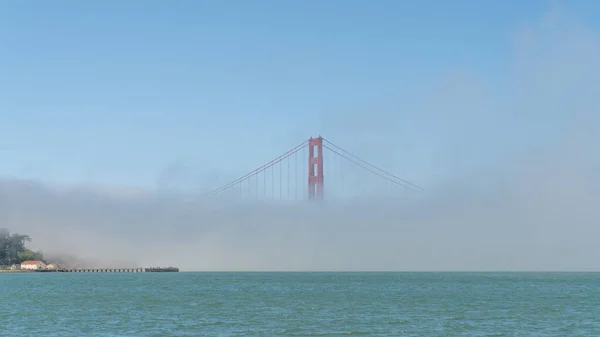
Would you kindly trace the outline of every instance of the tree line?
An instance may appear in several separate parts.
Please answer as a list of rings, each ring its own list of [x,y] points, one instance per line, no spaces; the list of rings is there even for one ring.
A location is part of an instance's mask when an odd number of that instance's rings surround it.
[[[0,265],[8,265],[19,264],[24,261],[31,260],[44,260],[42,252],[35,252],[25,247],[26,243],[31,241],[31,237],[29,235],[14,233],[11,234],[7,229],[0,229]]]

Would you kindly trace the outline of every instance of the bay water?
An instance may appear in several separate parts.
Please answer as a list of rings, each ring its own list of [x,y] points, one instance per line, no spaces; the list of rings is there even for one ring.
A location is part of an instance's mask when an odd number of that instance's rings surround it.
[[[377,336],[600,336],[600,274],[588,273],[311,273],[202,273],[183,272],[179,273],[44,273],[0,274],[0,336],[14,337],[95,336],[113,337],[120,336]]]

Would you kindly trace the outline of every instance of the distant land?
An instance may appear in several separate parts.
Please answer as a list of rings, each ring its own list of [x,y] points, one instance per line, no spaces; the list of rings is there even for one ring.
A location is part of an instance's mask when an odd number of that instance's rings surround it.
[[[18,265],[25,261],[43,261],[45,265],[49,263],[45,260],[42,252],[30,250],[26,247],[26,243],[32,241],[31,236],[24,234],[12,233],[7,229],[2,228],[0,231],[0,269],[4,269],[7,267]]]
[[[34,251],[26,247],[26,243],[31,242],[32,238],[27,234],[12,233],[7,229],[2,228],[0,231],[0,273],[46,272],[177,272],[180,270],[176,267],[159,267],[141,268],[137,267],[125,268],[100,268],[73,266],[66,264],[61,261],[49,261],[44,258],[44,254],[40,251]]]

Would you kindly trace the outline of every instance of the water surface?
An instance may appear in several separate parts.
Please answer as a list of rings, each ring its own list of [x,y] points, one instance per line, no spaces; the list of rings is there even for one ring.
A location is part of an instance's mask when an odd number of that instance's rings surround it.
[[[130,273],[85,274],[79,273],[33,273],[29,274],[0,274],[0,336],[14,337],[23,336],[237,336],[344,336],[353,335],[376,336],[600,336],[600,274],[569,273]]]

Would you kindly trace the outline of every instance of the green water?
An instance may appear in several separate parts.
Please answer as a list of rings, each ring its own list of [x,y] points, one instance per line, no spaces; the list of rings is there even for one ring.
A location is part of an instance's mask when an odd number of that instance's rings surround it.
[[[463,273],[168,273],[100,274],[45,273],[41,274],[0,274],[0,336],[240,336],[341,336],[354,335],[377,336],[600,336],[600,274],[538,273],[499,273],[495,274]]]

